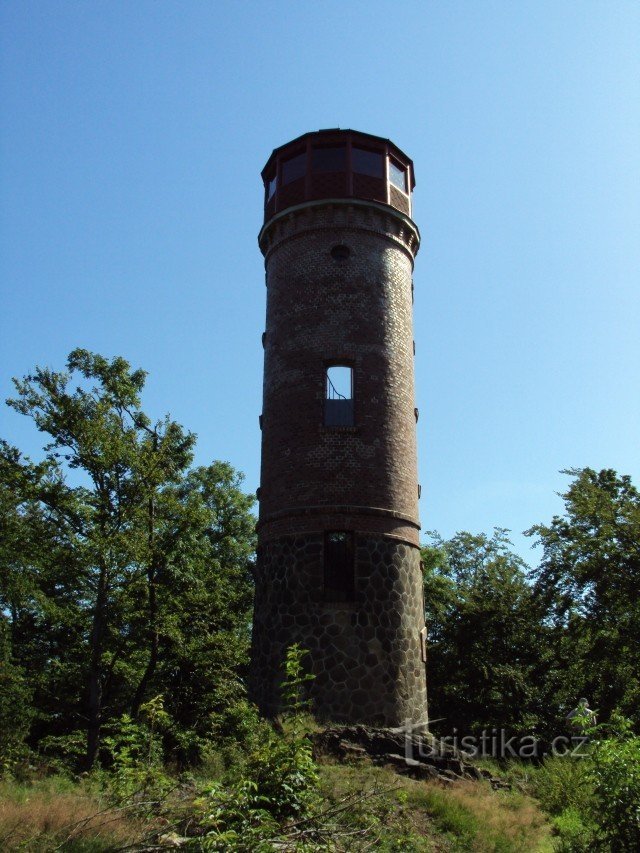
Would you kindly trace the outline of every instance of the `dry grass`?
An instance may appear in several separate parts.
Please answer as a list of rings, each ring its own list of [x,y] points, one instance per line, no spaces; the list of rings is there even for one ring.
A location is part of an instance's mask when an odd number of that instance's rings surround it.
[[[456,783],[444,791],[435,783],[426,784],[427,789],[437,788],[450,802],[459,804],[462,808],[475,817],[479,827],[473,848],[480,853],[489,853],[496,850],[523,851],[549,851],[553,849],[550,824],[537,803],[531,798],[518,792],[506,791],[494,791],[488,784],[468,781]]]
[[[457,782],[446,787],[439,783],[415,781],[398,775],[390,768],[373,766],[368,760],[353,764],[322,764],[321,783],[327,809],[347,803],[346,811],[340,808],[336,828],[336,850],[363,851],[372,850],[453,853],[549,853],[554,849],[550,824],[533,799],[518,791],[495,791],[485,782]],[[0,782],[0,851],[24,850],[51,853],[56,850],[78,853],[98,853],[141,843],[175,822],[160,818],[153,818],[153,826],[136,821],[131,814],[106,805],[89,779],[77,784],[61,777],[53,777],[28,785]],[[190,798],[179,797],[172,805],[176,825],[186,822],[191,806]]]
[[[458,782],[444,787],[441,783],[416,781],[397,775],[388,768],[378,768],[365,761],[350,765],[326,765],[322,767],[323,786],[328,798],[339,799],[352,792],[375,788],[386,789],[381,795],[387,802],[385,819],[390,841],[395,833],[409,833],[412,839],[409,849],[448,851],[472,851],[478,853],[549,853],[554,850],[551,825],[535,800],[517,791],[495,791],[485,782]],[[381,849],[402,849],[392,845]]]
[[[35,783],[31,786],[20,786],[7,782],[0,783],[0,851],[19,850],[47,851],[56,849],[62,844],[66,850],[100,851],[132,843],[140,834],[141,826],[123,812],[107,807],[93,794],[82,785],[75,785],[59,778],[55,778]]]

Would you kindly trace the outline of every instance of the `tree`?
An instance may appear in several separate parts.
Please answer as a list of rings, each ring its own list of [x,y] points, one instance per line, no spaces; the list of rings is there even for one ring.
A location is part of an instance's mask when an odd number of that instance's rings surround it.
[[[429,631],[429,689],[430,717],[445,719],[443,730],[449,734],[454,727],[464,735],[495,727],[521,733],[529,732],[542,719],[544,701],[538,688],[544,666],[540,611],[536,608],[531,589],[526,580],[526,564],[510,550],[506,530],[496,529],[491,537],[462,532],[447,541],[432,533],[430,545],[424,548],[426,620]]]
[[[630,716],[637,717],[640,707],[640,494],[627,475],[621,476],[609,469],[599,471],[586,468],[563,471],[575,479],[564,494],[565,512],[563,516],[555,516],[549,525],[535,525],[526,534],[536,537],[543,550],[540,566],[534,573],[536,595],[544,604],[568,678],[575,689],[573,696],[586,694],[601,712],[609,713],[617,706]]]
[[[32,693],[26,682],[24,671],[13,662],[6,618],[0,613],[0,774],[17,756],[29,729],[33,713],[31,703]]]
[[[104,720],[129,711],[134,717],[151,691],[180,692],[170,680],[172,662],[187,650],[198,663],[208,641],[222,647],[221,637],[246,632],[251,593],[248,566],[253,547],[252,500],[240,492],[240,476],[222,462],[190,471],[195,437],[169,418],[153,424],[140,408],[145,375],[121,358],[108,359],[81,349],[71,352],[64,373],[39,368],[16,385],[18,394],[8,405],[32,418],[38,428],[50,437],[44,461],[35,465],[5,444],[1,454],[3,509],[11,535],[0,566],[1,600],[11,614],[14,649],[26,669],[40,673],[37,700],[50,734],[56,716],[60,731],[82,719],[87,739],[85,765],[91,767],[97,755]],[[244,581],[235,588],[232,579]]]

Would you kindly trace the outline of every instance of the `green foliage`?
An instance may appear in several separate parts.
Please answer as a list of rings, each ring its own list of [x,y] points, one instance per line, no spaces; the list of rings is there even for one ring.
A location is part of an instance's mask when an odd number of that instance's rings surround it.
[[[24,671],[13,663],[6,621],[0,612],[0,775],[13,769],[17,763],[24,758],[27,750],[24,741],[29,730],[33,714],[31,703],[33,693],[26,681]]]
[[[202,829],[206,834],[201,843],[203,850],[215,851],[272,850],[270,839],[278,836],[279,825],[275,817],[268,808],[271,804],[268,798],[260,794],[258,783],[249,779],[242,779],[228,788],[218,784],[210,787],[205,793],[205,797],[195,804],[201,809],[199,821]]]
[[[565,504],[565,515],[554,517],[549,525],[535,525],[527,533],[536,537],[543,550],[540,566],[533,574],[536,584],[536,594],[546,610],[554,651],[555,665],[551,677],[555,682],[555,693],[565,705],[574,703],[577,696],[585,695],[607,716],[616,707],[635,718],[640,709],[640,496],[628,477],[607,468],[599,472],[585,468],[565,471],[574,478],[563,497]]]
[[[243,767],[243,774],[230,785],[219,783],[210,788],[199,804],[202,811],[201,825],[206,832],[204,850],[270,850],[272,846],[265,846],[270,838],[275,838],[284,822],[306,817],[318,802],[318,770],[312,754],[312,744],[305,732],[301,713],[305,706],[303,686],[312,676],[303,672],[302,661],[306,652],[295,644],[287,650],[282,690],[286,705],[283,731],[279,732],[268,726],[256,726],[253,733],[258,732],[261,738],[256,741],[249,730],[247,741],[252,747]],[[236,710],[244,727],[251,720],[246,707],[240,706]]]
[[[495,727],[525,733],[541,719],[543,702],[538,689],[545,667],[541,611],[536,607],[531,589],[526,580],[526,567],[521,559],[510,550],[510,543],[504,530],[495,530],[492,537],[461,532],[447,542],[431,533],[431,544],[423,549],[426,619],[429,632],[429,689],[430,717],[437,719],[444,718],[443,733],[450,733],[454,727],[464,734]]]
[[[598,825],[597,838],[613,850],[640,850],[640,737],[634,734],[631,722],[618,714],[613,714],[611,724],[614,735],[595,742],[590,758],[589,777],[593,787],[595,799],[591,812],[592,820]]]
[[[102,739],[102,751],[110,771],[104,775],[109,792],[119,801],[137,795],[146,795],[152,790],[156,794],[164,788],[168,788],[171,784],[163,770],[163,752],[160,736],[172,723],[164,710],[162,696],[156,696],[141,707],[140,721],[136,722],[127,713],[111,724],[109,734]]]
[[[250,757],[248,763],[248,771],[252,780],[256,783],[258,793],[276,819],[302,814],[314,798],[317,775],[317,769],[313,759],[311,743],[309,739],[298,733],[281,736],[274,732]]]
[[[63,373],[40,368],[16,384],[17,396],[8,404],[31,419],[48,438],[43,461],[35,464],[5,443],[0,443],[0,521],[6,534],[0,543],[0,613],[6,614],[11,638],[11,664],[4,670],[16,691],[23,671],[26,691],[32,691],[35,714],[29,738],[34,745],[46,737],[49,749],[82,726],[86,729],[85,766],[90,767],[99,753],[102,728],[126,714],[139,722],[142,706],[153,696],[161,693],[173,724],[165,728],[163,743],[179,763],[197,761],[203,742],[211,734],[211,716],[244,697],[242,678],[247,666],[252,585],[250,569],[254,543],[252,499],[241,492],[241,476],[224,462],[190,469],[195,438],[168,417],[155,423],[140,409],[145,372],[132,369],[122,357],[110,360],[82,349],[73,351]]]
[[[535,794],[547,812],[554,816],[554,826],[561,840],[561,849],[572,852],[598,849],[605,851],[634,851],[640,848],[640,737],[634,734],[632,722],[615,711],[608,723],[593,727],[588,731],[592,739],[585,757],[559,756],[547,759],[542,766],[531,774],[531,783]]]
[[[589,777],[589,761],[566,754],[546,758],[541,766],[530,770],[531,787],[536,797],[548,813],[558,816],[568,809],[573,813],[581,815],[583,824],[592,809],[594,798],[593,790]]]
[[[570,806],[562,810],[553,820],[554,831],[559,838],[559,843],[557,847],[558,853],[586,853],[594,849],[594,828],[586,824],[583,814],[575,808]]]
[[[303,669],[303,659],[308,655],[308,651],[301,648],[298,643],[287,648],[284,667],[285,671],[285,677],[281,688],[282,696],[285,704],[286,712],[289,716],[297,714],[309,707],[309,703],[304,694],[304,685],[308,682],[313,680],[314,676]]]
[[[640,497],[628,476],[586,468],[567,471],[574,478],[564,495],[565,515],[554,517],[550,525],[536,525],[528,531],[544,549],[539,567],[532,571],[512,552],[505,530],[496,529],[492,537],[461,532],[446,542],[434,533],[423,551],[426,620],[429,631],[429,689],[431,718],[444,718],[443,734],[455,728],[465,733],[496,727],[523,734],[533,732],[545,741],[560,733],[567,713],[584,694],[605,717],[616,707],[636,719],[640,710]]]
[[[65,772],[69,773],[81,765],[84,756],[86,752],[86,732],[82,730],[75,730],[63,735],[46,735],[39,740],[38,747],[41,754],[49,759],[50,766],[54,767],[61,773]]]
[[[249,777],[257,786],[257,794],[277,819],[302,815],[315,799],[318,778],[317,769],[312,753],[312,744],[304,729],[301,713],[306,706],[303,694],[304,684],[314,677],[304,672],[302,662],[308,652],[295,644],[287,649],[282,694],[286,703],[284,733],[280,734],[273,730],[269,731],[267,737],[250,755],[247,766]]]

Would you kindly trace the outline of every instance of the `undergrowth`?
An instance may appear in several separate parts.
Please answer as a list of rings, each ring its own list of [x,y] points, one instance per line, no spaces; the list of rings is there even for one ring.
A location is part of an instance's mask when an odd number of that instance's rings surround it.
[[[483,764],[510,783],[509,789],[494,790],[488,781],[415,781],[361,757],[343,765],[313,755],[311,734],[318,726],[306,712],[303,650],[293,646],[288,653],[285,686],[288,708],[277,727],[259,718],[252,705],[241,701],[219,720],[220,736],[203,750],[203,761],[197,773],[189,776],[172,771],[164,764],[160,741],[165,718],[160,696],[146,704],[138,721],[125,716],[104,733],[102,768],[78,778],[57,764],[44,764],[28,778],[24,768],[0,781],[0,851],[90,851],[158,849],[173,845],[187,850],[258,853],[270,851],[351,851],[482,853],[583,853],[588,850],[614,853],[640,850],[640,741],[628,721],[614,715],[607,727],[597,727],[582,759],[567,755],[548,758],[539,765],[517,761]]]

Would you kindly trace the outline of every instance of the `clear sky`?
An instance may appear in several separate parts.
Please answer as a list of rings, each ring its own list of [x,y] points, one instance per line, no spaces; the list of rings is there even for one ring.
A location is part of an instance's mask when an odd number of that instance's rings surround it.
[[[67,353],[79,345],[149,370],[144,410],[156,418],[167,412],[199,435],[197,462],[225,459],[246,473],[247,491],[258,486],[265,288],[263,265],[256,241],[262,215],[261,169],[272,149],[307,131],[328,127],[354,128],[392,139],[415,160],[414,216],[424,236],[415,274],[415,322],[419,453],[422,526],[448,536],[461,529],[489,532],[494,525],[511,528],[517,550],[532,562],[538,558],[520,532],[562,508],[556,493],[569,482],[558,469],[575,466],[612,467],[640,482],[640,399],[640,4],[635,0],[483,0],[236,2],[229,0],[83,0],[5,0],[1,4],[0,395],[11,393],[10,376],[23,376],[36,364],[62,369]],[[36,456],[42,440],[25,419],[2,407],[0,435]]]

